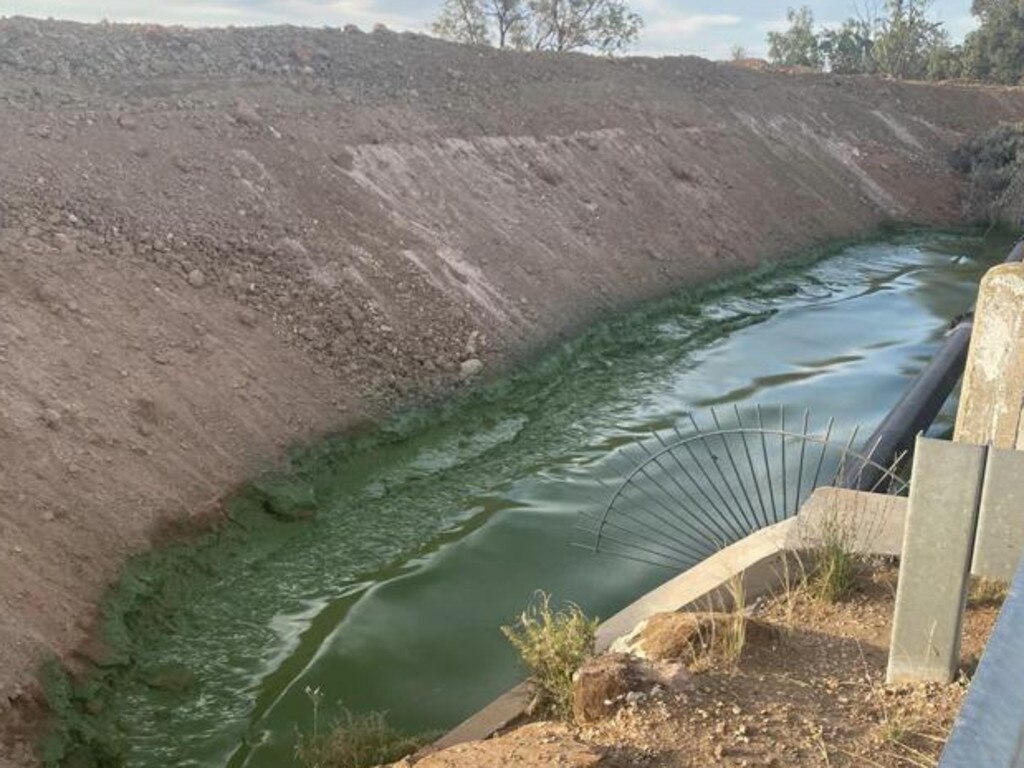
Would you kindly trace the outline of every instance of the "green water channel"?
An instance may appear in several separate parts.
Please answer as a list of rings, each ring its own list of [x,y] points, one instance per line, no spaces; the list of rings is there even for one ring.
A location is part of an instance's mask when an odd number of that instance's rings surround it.
[[[115,729],[131,766],[226,766],[264,768],[292,765],[296,733],[310,731],[312,714],[305,687],[321,688],[325,723],[343,705],[355,711],[386,710],[392,723],[410,732],[451,727],[518,680],[521,672],[498,627],[518,614],[538,588],[605,618],[669,576],[665,570],[575,549],[577,513],[607,495],[598,480],[613,484],[629,466],[622,447],[712,406],[757,403],[811,410],[818,422],[834,416],[841,434],[860,424],[871,430],[930,356],[951,317],[971,306],[981,273],[1009,250],[1009,239],[954,233],[915,233],[839,249],[813,262],[768,270],[697,291],[688,291],[601,323],[515,374],[436,409],[406,414],[369,434],[327,443],[297,454],[288,474],[264,480],[234,506],[234,524],[200,543],[143,558],[130,568],[107,608],[112,654],[96,716]],[[257,502],[267,496],[301,502],[315,499],[315,516],[292,522],[274,520]],[[949,407],[936,428],[949,425]]]

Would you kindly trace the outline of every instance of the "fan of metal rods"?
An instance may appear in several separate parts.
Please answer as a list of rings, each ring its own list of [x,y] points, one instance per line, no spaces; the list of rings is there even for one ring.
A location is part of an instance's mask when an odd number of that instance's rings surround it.
[[[882,466],[853,448],[860,429],[855,429],[844,439],[836,439],[833,418],[820,430],[811,430],[810,413],[805,411],[794,430],[787,425],[787,413],[783,407],[764,409],[757,405],[745,419],[737,407],[724,419],[714,408],[710,412],[711,425],[702,428],[691,414],[684,425],[660,432],[620,451],[632,464],[617,488],[601,483],[612,496],[598,513],[582,512],[580,528],[591,536],[585,548],[677,570],[687,568],[755,531],[795,515],[814,489],[873,468],[881,473],[873,491],[898,494],[906,491],[907,481],[896,473],[903,456],[890,467]]]

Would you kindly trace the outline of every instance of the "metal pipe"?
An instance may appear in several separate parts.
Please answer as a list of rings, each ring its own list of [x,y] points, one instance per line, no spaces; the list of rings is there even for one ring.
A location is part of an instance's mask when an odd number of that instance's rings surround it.
[[[841,482],[842,487],[858,490],[872,490],[882,479],[883,472],[879,467],[889,467],[902,454],[909,456],[916,436],[931,425],[961,377],[965,368],[973,324],[972,313],[967,313],[954,320],[937,354],[913,381],[895,405],[864,444],[863,455],[875,465],[856,463],[847,468]],[[1004,263],[1021,262],[1024,258],[1024,238],[1015,244]]]

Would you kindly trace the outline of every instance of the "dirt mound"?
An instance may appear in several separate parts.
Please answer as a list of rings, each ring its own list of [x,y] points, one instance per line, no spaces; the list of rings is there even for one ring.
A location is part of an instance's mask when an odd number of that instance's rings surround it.
[[[347,36],[362,34],[356,30],[348,31],[329,29],[317,30],[287,27],[228,29],[197,29],[148,25],[99,24],[93,25],[59,21],[41,21],[28,18],[13,18],[0,27],[1,61],[13,69],[37,74],[112,79],[164,76],[282,74],[290,72],[323,73],[334,60],[340,43]]]
[[[35,664],[45,650],[67,657],[89,636],[95,602],[128,554],[150,544],[156,532],[191,518],[215,515],[222,492],[279,458],[283,447],[467,384],[598,314],[822,241],[866,233],[887,219],[948,223],[959,218],[958,182],[946,156],[966,135],[1020,115],[1024,94],[1014,89],[890,83],[858,78],[762,73],[690,58],[606,60],[577,55],[521,54],[450,45],[416,35],[288,28],[197,30],[6,19],[0,27],[0,354],[0,711],[25,699]]]

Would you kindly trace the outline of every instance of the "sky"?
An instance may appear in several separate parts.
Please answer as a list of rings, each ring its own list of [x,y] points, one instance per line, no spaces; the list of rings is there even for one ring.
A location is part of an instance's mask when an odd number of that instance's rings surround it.
[[[22,15],[90,21],[131,21],[205,26],[271,24],[283,23],[318,26],[339,26],[352,23],[369,30],[378,21],[394,29],[425,32],[443,0],[0,0],[0,15]],[[766,55],[766,32],[785,28],[786,6],[810,4],[819,23],[833,25],[854,14],[859,0],[708,0],[630,0],[630,5],[646,20],[645,28],[634,53],[649,55],[693,54],[715,59],[727,58],[733,45],[743,46],[752,57]],[[973,20],[969,13],[970,0],[934,0],[933,13],[958,41],[973,27]]]

